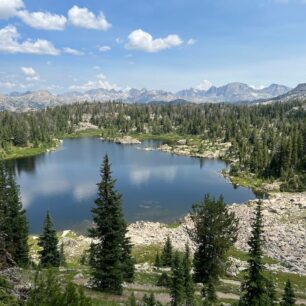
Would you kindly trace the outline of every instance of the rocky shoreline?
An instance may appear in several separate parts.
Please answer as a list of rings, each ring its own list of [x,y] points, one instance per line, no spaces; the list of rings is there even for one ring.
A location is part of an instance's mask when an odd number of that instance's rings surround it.
[[[269,199],[262,200],[264,226],[265,250],[266,255],[276,260],[284,266],[284,270],[302,274],[306,274],[306,192],[293,194],[285,193],[278,193],[271,195]],[[129,235],[132,241],[135,245],[142,244],[146,245],[163,243],[168,235],[172,239],[174,247],[182,251],[186,242],[193,243],[189,240],[188,231],[193,226],[190,218],[186,217],[177,228],[172,229],[161,223],[145,222],[137,222],[129,226]],[[235,213],[239,220],[239,224],[238,239],[235,246],[238,250],[247,251],[248,247],[247,242],[251,231],[250,227],[255,205],[258,200],[253,200],[243,204],[233,204],[228,208]]]
[[[212,148],[206,149],[201,151],[197,146],[191,146],[186,144],[186,141],[187,140],[183,139],[178,141],[176,145],[172,146],[170,146],[167,144],[161,145],[161,146],[157,148],[157,150],[174,154],[178,155],[194,157],[203,158],[210,158],[215,159],[224,157],[227,151],[231,145],[230,143],[223,143],[218,145],[218,148]]]
[[[269,199],[262,200],[264,228],[265,248],[264,246],[265,254],[271,258],[276,260],[277,264],[268,265],[268,269],[274,271],[291,272],[306,275],[306,192],[293,194],[285,193],[278,193],[271,195]],[[131,239],[132,244],[136,246],[162,245],[168,236],[171,238],[174,248],[182,251],[187,241],[193,249],[195,247],[189,239],[188,230],[193,228],[193,224],[187,215],[176,228],[172,228],[165,224],[157,222],[148,222],[140,221],[133,223],[128,226],[128,235]],[[247,251],[248,249],[247,241],[251,231],[250,227],[255,205],[258,200],[253,200],[243,204],[233,204],[228,208],[235,213],[239,220],[239,224],[238,239],[235,246],[238,250]],[[66,256],[69,258],[80,257],[89,246],[91,242],[90,238],[78,235],[70,231],[64,231],[59,240],[64,244]],[[235,274],[245,266],[245,262],[233,258],[232,267],[232,273]]]

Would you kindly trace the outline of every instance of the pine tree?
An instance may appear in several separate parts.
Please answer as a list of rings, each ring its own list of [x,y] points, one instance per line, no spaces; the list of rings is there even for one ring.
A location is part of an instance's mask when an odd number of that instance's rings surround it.
[[[183,261],[183,266],[184,282],[185,298],[186,302],[185,304],[186,306],[190,306],[194,305],[194,299],[195,289],[191,273],[191,265],[190,250],[188,242],[185,247],[185,251]]]
[[[46,217],[44,222],[43,233],[40,235],[38,245],[43,249],[39,251],[40,257],[40,263],[42,267],[58,267],[60,264],[60,253],[58,247],[58,239],[54,227],[50,213],[47,211]]]
[[[155,259],[154,264],[155,267],[160,268],[161,266],[161,259],[158,251],[156,254],[156,255]]]
[[[217,297],[214,283],[213,282],[209,282],[206,287],[203,288],[203,296],[205,296],[205,301],[206,301],[208,305],[217,301]]]
[[[153,292],[151,292],[149,297],[145,294],[143,298],[143,305],[146,306],[155,306],[160,304],[158,303],[157,303]]]
[[[203,293],[205,293],[206,289],[213,290],[214,285],[225,271],[226,265],[226,253],[236,240],[237,238],[237,233],[238,221],[233,213],[229,212],[221,196],[218,200],[212,199],[207,194],[201,204],[194,204],[191,216],[195,226],[194,230],[189,232],[191,238],[195,243],[197,247],[194,256],[194,280],[203,284],[204,288]]]
[[[249,257],[248,264],[247,275],[243,284],[241,288],[243,293],[239,301],[239,305],[244,306],[264,306],[268,304],[269,299],[267,291],[267,280],[263,274],[264,270],[264,266],[262,262],[263,252],[262,253],[263,237],[263,231],[262,208],[260,200],[256,207],[255,216],[253,219],[252,227],[251,236],[248,242],[249,248]]]
[[[131,255],[132,251],[132,245],[129,237],[126,237],[126,232],[127,232],[126,228],[126,224],[124,225],[125,229],[124,231],[123,246],[123,253],[121,261],[122,262],[123,280],[129,283],[133,282],[134,278],[135,269],[134,264],[135,264],[134,260]]]
[[[28,224],[26,218],[26,213],[22,206],[20,195],[19,186],[17,186],[13,173],[6,168],[2,162],[0,162],[0,233],[1,247],[5,249],[12,257],[17,264],[21,266],[26,266],[29,262],[29,249],[27,241],[28,239]]]
[[[172,266],[172,262],[173,250],[172,243],[170,237],[168,236],[165,243],[164,247],[162,251],[161,258],[161,262],[163,267],[170,267]]]
[[[18,265],[23,266],[28,265],[29,261],[28,233],[28,224],[26,218],[26,213],[22,206],[20,195],[19,188],[16,184],[15,179],[11,171],[8,176],[8,204],[9,208],[8,215],[8,222],[10,222],[10,229],[11,233],[8,235],[10,242],[11,248],[10,246],[9,251]]]
[[[159,276],[157,283],[157,286],[170,287],[171,285],[171,279],[165,271]]]
[[[274,306],[272,305],[277,305],[277,301],[276,290],[275,285],[271,276],[270,274],[270,276],[267,280],[266,286],[267,290],[268,299],[269,305]]]
[[[133,291],[129,299],[129,306],[137,306],[137,303],[136,298],[134,293]]]
[[[281,306],[288,306],[295,305],[295,301],[296,301],[295,295],[292,287],[290,279],[288,279],[285,286],[283,295],[282,297]]]
[[[181,259],[178,252],[175,252],[175,253],[171,270],[172,272],[172,279],[170,291],[171,299],[171,305],[176,306],[182,305],[182,304],[184,300],[184,273],[182,265]]]
[[[86,297],[82,288],[78,288],[71,282],[66,283],[56,274],[54,270],[49,269],[45,272],[37,272],[35,276],[34,285],[29,292],[28,298],[25,304],[27,306],[58,306],[62,305],[85,306],[91,306],[92,302],[90,298]]]
[[[91,245],[90,252],[90,264],[92,268],[92,280],[95,287],[103,291],[107,291],[122,294],[122,284],[124,280],[132,280],[134,273],[134,264],[131,255],[131,245],[129,240],[126,236],[127,227],[123,215],[121,204],[121,196],[114,188],[115,182],[112,178],[108,157],[106,154],[101,169],[101,181],[98,185],[98,198],[95,202],[96,206],[92,209],[93,219],[95,226],[89,230],[90,236],[100,242]]]

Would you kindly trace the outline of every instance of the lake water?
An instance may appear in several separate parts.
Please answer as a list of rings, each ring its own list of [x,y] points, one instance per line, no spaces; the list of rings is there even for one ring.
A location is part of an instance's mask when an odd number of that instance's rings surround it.
[[[96,184],[99,180],[99,168],[105,153],[108,153],[112,165],[113,177],[117,179],[116,187],[123,196],[123,209],[128,222],[139,220],[174,222],[189,212],[193,203],[201,200],[207,192],[216,197],[223,194],[226,203],[240,203],[256,197],[250,189],[241,187],[236,188],[218,173],[227,166],[223,161],[179,156],[157,151],[147,151],[140,149],[148,146],[155,147],[159,144],[155,141],[147,141],[140,145],[121,145],[103,141],[97,138],[80,138],[78,139],[66,139],[57,151],[52,152],[33,157],[19,159],[12,162],[16,170],[17,180],[20,186],[23,204],[26,209],[31,233],[37,233],[41,231],[43,221],[47,208],[51,213],[57,230],[72,229],[86,232],[86,228],[91,220],[91,208],[97,195],[97,188]]]

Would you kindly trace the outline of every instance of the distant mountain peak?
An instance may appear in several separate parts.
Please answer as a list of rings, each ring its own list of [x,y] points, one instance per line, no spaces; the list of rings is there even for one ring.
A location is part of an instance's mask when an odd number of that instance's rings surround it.
[[[35,109],[40,108],[68,103],[90,101],[121,101],[129,103],[171,102],[174,103],[186,103],[190,102],[199,103],[212,102],[210,103],[225,102],[233,103],[240,102],[251,102],[259,100],[266,101],[274,99],[279,96],[293,95],[298,96],[302,93],[306,95],[306,84],[300,84],[293,90],[286,86],[277,84],[272,84],[264,88],[255,88],[244,83],[236,82],[232,82],[219,87],[213,85],[210,81],[204,80],[197,87],[181,90],[175,93],[159,89],[151,90],[144,88],[140,89],[134,88],[126,88],[126,90],[98,88],[89,90],[84,92],[72,91],[57,95],[52,94],[49,90],[30,91],[23,93],[14,92],[8,95],[0,95],[0,109],[19,110]]]

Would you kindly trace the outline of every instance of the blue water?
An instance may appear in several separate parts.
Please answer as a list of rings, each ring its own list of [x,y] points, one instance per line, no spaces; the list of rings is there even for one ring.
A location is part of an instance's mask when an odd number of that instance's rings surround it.
[[[241,187],[236,188],[218,173],[227,165],[221,160],[201,159],[175,155],[157,151],[144,151],[139,147],[158,146],[156,141],[148,141],[140,145],[122,145],[106,142],[96,138],[80,138],[78,139],[66,139],[57,151],[52,152],[33,157],[18,159],[13,162],[16,170],[17,180],[20,185],[23,204],[26,209],[31,232],[36,233],[41,231],[43,219],[48,208],[52,214],[57,230],[72,229],[84,232],[91,220],[91,208],[97,195],[97,188],[96,184],[99,180],[99,168],[105,153],[108,153],[112,165],[113,177],[117,179],[116,187],[122,195],[124,212],[128,222],[143,220],[170,222],[175,221],[189,212],[193,203],[201,200],[206,193],[216,196],[223,194],[226,203],[240,203],[256,197],[250,189]]]

